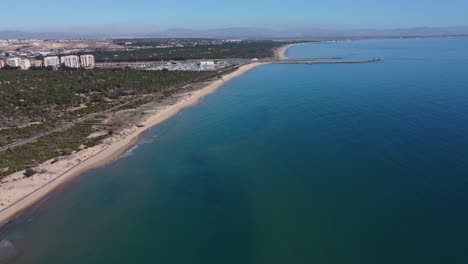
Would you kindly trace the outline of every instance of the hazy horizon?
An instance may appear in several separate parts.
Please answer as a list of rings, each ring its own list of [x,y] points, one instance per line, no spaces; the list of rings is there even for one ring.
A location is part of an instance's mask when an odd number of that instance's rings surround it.
[[[309,40],[318,39],[356,38],[365,37],[420,37],[443,36],[468,36],[468,26],[461,26],[459,27],[422,27],[406,28],[384,29],[329,29],[321,28],[302,28],[286,30],[256,27],[240,27],[218,28],[200,30],[188,28],[174,28],[160,31],[136,32],[111,32],[107,31],[79,33],[80,32],[51,31],[51,32],[11,30],[0,31],[0,39],[69,39],[76,38],[89,39],[133,37],[142,38],[202,38],[225,39],[229,38],[238,39],[311,39]]]
[[[19,2],[11,2],[3,14],[3,21],[8,21],[0,26],[0,31],[55,32],[82,34],[102,33],[117,34],[160,32],[175,29],[210,30],[222,28],[265,28],[279,31],[316,29],[331,30],[354,30],[358,29],[387,30],[421,27],[468,27],[468,16],[464,13],[468,8],[468,1],[453,0],[449,5],[446,1],[433,1],[429,4],[425,1],[419,0],[408,2],[401,0],[385,0],[376,2],[367,0],[349,2],[344,0],[318,0],[314,1],[292,0],[287,2],[274,0],[260,0],[254,1],[240,0],[228,3],[211,0],[197,1],[182,0],[177,2],[156,2],[147,0],[131,1],[116,0],[90,1],[92,0],[58,2],[50,0],[40,1],[27,0]],[[24,14],[19,19],[18,14]]]

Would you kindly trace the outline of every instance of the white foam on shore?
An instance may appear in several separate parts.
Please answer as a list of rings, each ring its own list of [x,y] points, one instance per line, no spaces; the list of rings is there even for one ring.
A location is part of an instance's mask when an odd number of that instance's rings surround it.
[[[136,153],[135,152],[141,145],[153,143],[158,137],[159,136],[153,136],[150,138],[146,138],[142,139],[139,143],[132,147],[119,157],[115,160],[118,160],[132,156]]]
[[[117,160],[129,157],[133,155],[135,150],[139,147],[139,144],[138,144],[134,146],[128,150],[118,158],[117,159]]]

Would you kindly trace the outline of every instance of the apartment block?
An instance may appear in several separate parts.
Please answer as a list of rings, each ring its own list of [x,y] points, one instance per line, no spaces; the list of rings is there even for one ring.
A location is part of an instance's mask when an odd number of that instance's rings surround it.
[[[60,66],[60,61],[59,57],[55,56],[44,57],[44,64],[43,62],[44,67],[52,66],[52,67],[56,68]]]
[[[93,69],[95,66],[95,59],[93,55],[81,55],[80,57],[81,67],[87,69]]]
[[[68,55],[70,56],[65,56],[61,57],[62,64],[66,67],[71,68],[80,68],[80,64],[79,57],[75,55]]]

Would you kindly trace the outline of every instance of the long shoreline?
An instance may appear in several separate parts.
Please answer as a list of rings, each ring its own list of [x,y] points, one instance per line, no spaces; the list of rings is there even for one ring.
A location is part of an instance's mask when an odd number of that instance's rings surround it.
[[[0,195],[1,208],[0,213],[0,226],[3,226],[26,210],[33,206],[55,190],[76,177],[92,170],[110,163],[120,156],[137,143],[144,132],[164,122],[173,117],[181,111],[187,108],[195,105],[205,97],[215,92],[221,87],[230,81],[242,75],[259,66],[264,65],[264,63],[253,63],[241,66],[235,71],[223,76],[219,79],[213,81],[204,87],[190,93],[175,103],[164,107],[144,121],[141,127],[134,128],[99,145],[79,152],[65,159],[54,165],[53,166],[49,160],[38,167],[45,168],[47,172],[36,175],[30,178],[24,178],[20,172],[11,175],[7,177],[11,180],[1,185],[2,189]]]
[[[295,46],[307,44],[307,42],[303,43],[299,43],[289,44],[281,47],[275,50],[275,57],[282,60],[284,59],[288,59],[288,57],[286,55],[287,51],[291,48]]]

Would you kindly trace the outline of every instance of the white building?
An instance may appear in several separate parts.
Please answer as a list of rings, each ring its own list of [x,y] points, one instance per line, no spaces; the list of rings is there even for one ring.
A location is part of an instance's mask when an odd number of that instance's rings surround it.
[[[81,63],[81,67],[87,69],[93,69],[95,66],[95,59],[93,55],[81,55],[80,58]]]
[[[79,57],[75,55],[68,55],[70,56],[65,56],[61,57],[62,63],[63,63],[65,67],[72,68],[79,68],[80,66]]]
[[[44,67],[46,67],[51,66],[55,68],[60,66],[60,60],[58,56],[52,56],[48,57],[45,57],[44,60],[44,64],[43,62]]]
[[[200,61],[200,66],[214,66],[215,64],[215,62],[213,61]]]
[[[6,64],[12,67],[21,67],[21,58],[9,58],[6,60]]]
[[[215,70],[215,62],[213,61],[200,61],[200,66],[199,70],[202,71],[211,71]]]
[[[31,67],[31,63],[29,59],[22,59],[21,62],[21,66],[20,66],[22,70],[27,70]]]

